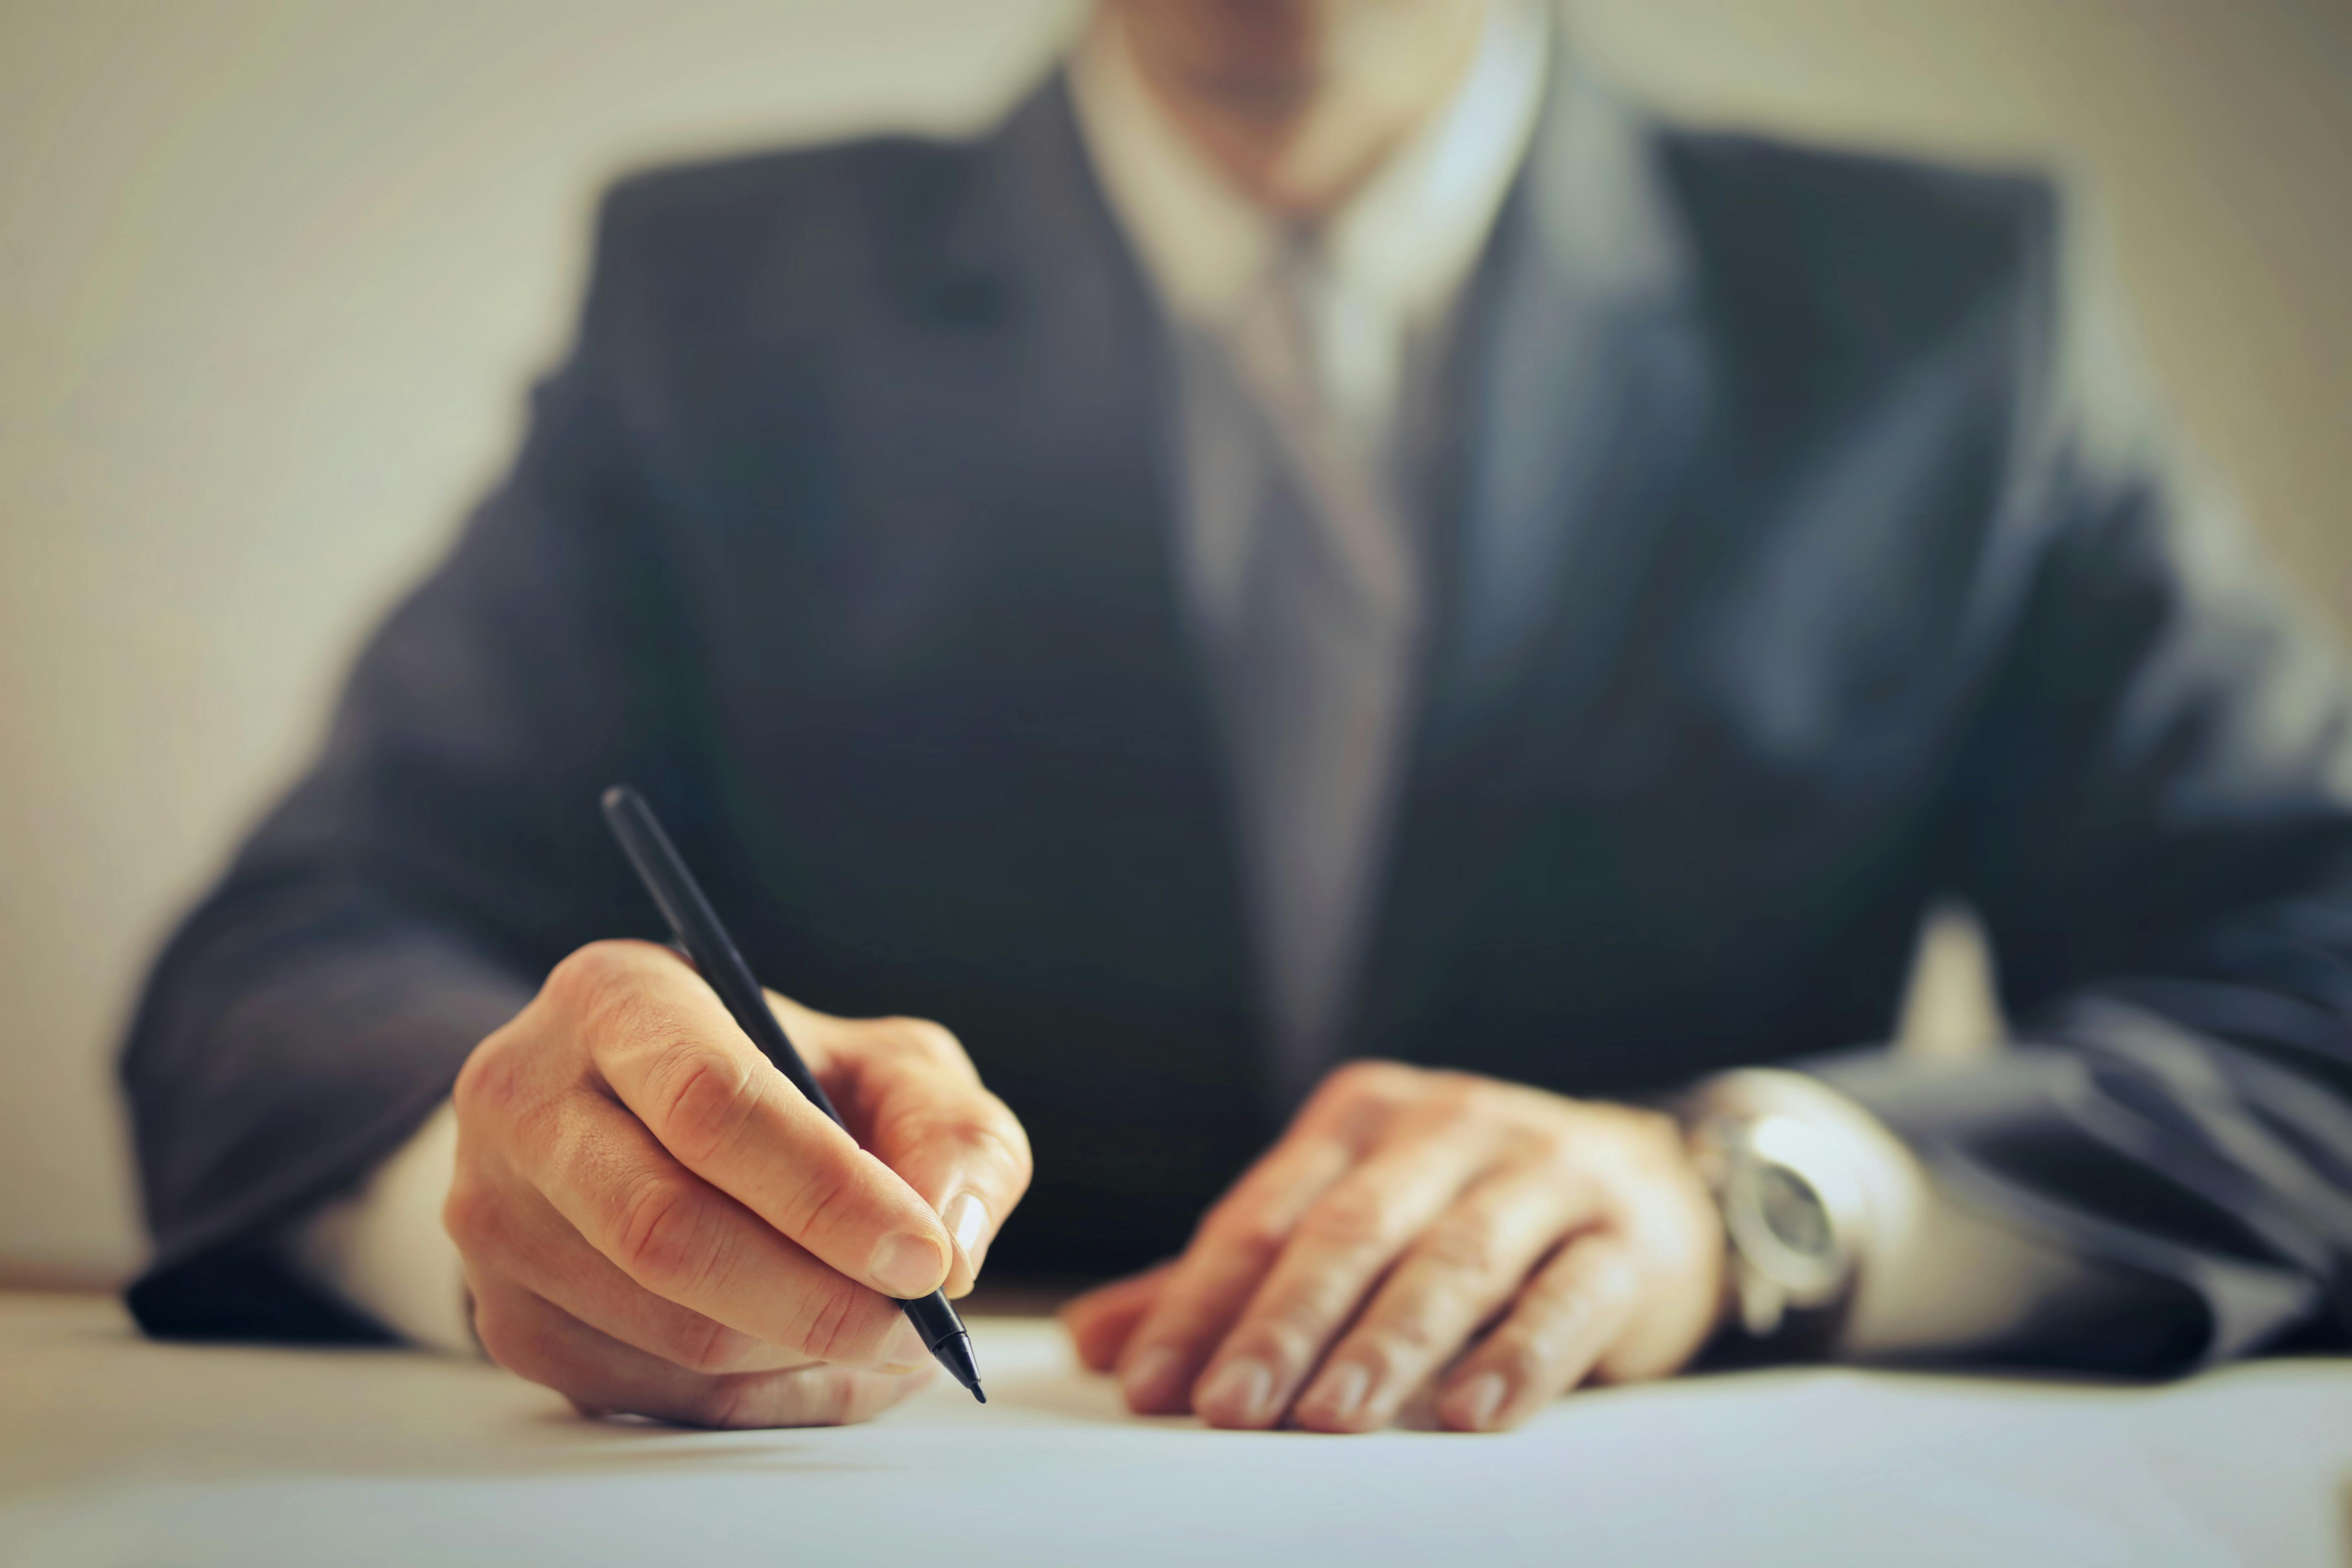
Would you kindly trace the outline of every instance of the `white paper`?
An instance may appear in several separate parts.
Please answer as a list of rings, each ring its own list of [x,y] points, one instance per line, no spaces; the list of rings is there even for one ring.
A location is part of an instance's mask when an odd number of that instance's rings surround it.
[[[2145,1390],[1795,1370],[1575,1394],[1517,1434],[1479,1436],[1400,1430],[1361,1437],[1211,1432],[1188,1420],[1129,1417],[1108,1380],[1079,1374],[1050,1323],[981,1319],[972,1325],[991,1400],[982,1408],[941,1380],[906,1406],[865,1427],[717,1435],[577,1420],[499,1373],[408,1357],[121,1347],[145,1373],[86,1376],[101,1404],[143,1397],[179,1413],[155,1442],[44,1489],[0,1487],[0,1564],[265,1568],[277,1564],[891,1564],[898,1568],[1096,1563],[1228,1568],[1247,1564],[2340,1564],[2352,1510],[2352,1363],[2272,1363],[2168,1388]],[[201,1394],[233,1436],[208,1445],[189,1394]],[[271,1415],[240,1428],[239,1384]]]

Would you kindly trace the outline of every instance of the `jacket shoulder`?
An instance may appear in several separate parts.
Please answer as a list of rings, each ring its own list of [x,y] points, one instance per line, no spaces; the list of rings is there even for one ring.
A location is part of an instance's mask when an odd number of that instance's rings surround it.
[[[758,299],[771,314],[795,300],[818,314],[836,310],[887,276],[948,217],[980,154],[977,143],[906,135],[891,135],[646,168],[618,177],[601,197],[595,226],[592,316],[602,295],[625,318],[648,308],[675,323],[679,309],[707,321]]]
[[[908,135],[882,136],[645,167],[624,174],[608,185],[600,203],[600,232],[623,239],[656,243],[701,237],[716,231],[742,231],[815,215],[806,210],[814,202],[884,209],[951,180],[971,159],[975,149],[968,142]]]
[[[2045,298],[2055,268],[2062,204],[2058,184],[2036,170],[1963,168],[1910,158],[1807,146],[1745,133],[1676,132],[1664,137],[1663,161],[1677,193],[1704,289],[1737,319],[1780,340],[1790,330],[1811,330],[1814,344],[1876,357],[1916,352],[1945,339],[1990,306],[2032,304]]]

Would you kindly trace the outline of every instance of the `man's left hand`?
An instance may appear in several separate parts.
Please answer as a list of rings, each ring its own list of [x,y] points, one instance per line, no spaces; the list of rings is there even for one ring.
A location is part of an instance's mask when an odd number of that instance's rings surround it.
[[[1063,1312],[1087,1365],[1119,1373],[1129,1405],[1143,1415],[1195,1411],[1213,1426],[1358,1432],[1386,1426],[1412,1396],[1434,1383],[1436,1419],[1457,1431],[1509,1428],[1587,1377],[1613,1382],[1664,1376],[1682,1367],[1712,1331],[1721,1311],[1724,1246],[1717,1211],[1673,1121],[1654,1112],[1391,1062],[1355,1062],[1331,1074],[1280,1139],[1207,1215],[1181,1258],[1083,1296]]]

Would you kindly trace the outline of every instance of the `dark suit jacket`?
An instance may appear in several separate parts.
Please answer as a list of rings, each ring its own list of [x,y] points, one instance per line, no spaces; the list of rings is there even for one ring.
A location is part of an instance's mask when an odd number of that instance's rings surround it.
[[[1465,309],[1442,477],[1427,498],[1435,622],[1370,965],[1349,1047],[1611,1097],[1882,1038],[1926,902],[1956,892],[1982,911],[2027,1047],[1977,1069],[1829,1063],[1973,1201],[2147,1273],[2133,1312],[2033,1339],[2024,1354],[2157,1368],[2345,1329],[2352,1290],[2352,737],[2331,666],[2250,579],[2243,549],[2176,488],[2078,323],[2057,207],[2043,184],[1659,128],[1564,74]],[[366,647],[317,767],[270,816],[158,963],[124,1060],[157,1254],[130,1300],[158,1334],[335,1336],[373,1331],[280,1267],[275,1238],[394,1148],[446,1092],[460,1061],[577,944],[659,928],[598,820],[598,790],[631,778],[660,806],[764,979],[824,1010],[928,1014],[950,1025],[1034,1135],[1038,1180],[991,1258],[996,1269],[1113,1270],[1160,1257],[1276,1128],[1219,729],[1175,569],[1169,372],[1151,301],[1097,195],[1058,80],[982,141],[878,140],[667,171],[624,182],[604,203],[578,347],[537,393],[524,449],[448,558]]]

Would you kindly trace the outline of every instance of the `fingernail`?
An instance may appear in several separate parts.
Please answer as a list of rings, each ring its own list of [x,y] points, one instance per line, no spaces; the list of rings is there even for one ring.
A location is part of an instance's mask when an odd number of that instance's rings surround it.
[[[868,1277],[876,1288],[886,1294],[901,1300],[926,1296],[941,1283],[944,1271],[939,1247],[929,1237],[909,1233],[888,1236],[876,1247],[869,1263]]]
[[[900,1370],[913,1370],[930,1364],[931,1357],[920,1336],[910,1322],[902,1316],[887,1337],[881,1349],[882,1359],[891,1367]]]
[[[982,1258],[990,1215],[977,1194],[966,1192],[950,1200],[943,1216],[957,1246],[976,1272]]]
[[[1205,1417],[1236,1425],[1246,1425],[1260,1419],[1272,1390],[1273,1373],[1265,1363],[1250,1358],[1240,1358],[1227,1363],[1212,1378],[1196,1398],[1196,1406]]]
[[[1475,1377],[1453,1392],[1445,1401],[1445,1412],[1450,1421],[1460,1429],[1486,1430],[1491,1426],[1499,1412],[1507,1394],[1506,1381],[1500,1373],[1489,1372]]]
[[[1172,1347],[1160,1346],[1140,1352],[1129,1364],[1122,1377],[1122,1392],[1130,1407],[1142,1413],[1162,1408],[1175,1392],[1172,1385],[1181,1370],[1181,1356]]]
[[[1370,1387],[1370,1373],[1362,1364],[1348,1363],[1340,1366],[1330,1375],[1317,1401],[1320,1410],[1336,1421],[1351,1421],[1361,1408]]]

